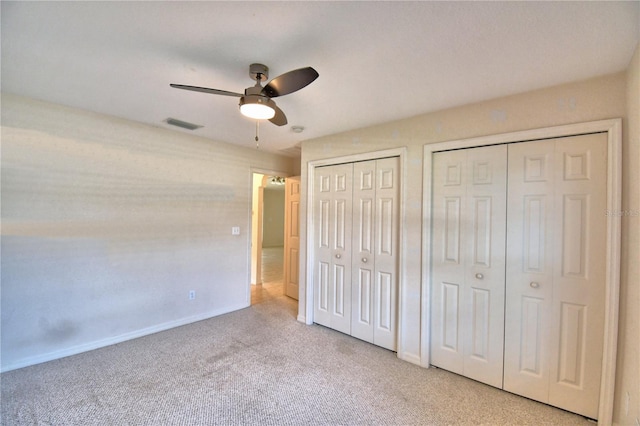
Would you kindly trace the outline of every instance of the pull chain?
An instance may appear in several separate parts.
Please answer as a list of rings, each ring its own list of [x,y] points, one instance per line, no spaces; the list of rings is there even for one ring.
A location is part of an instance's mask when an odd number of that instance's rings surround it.
[[[256,134],[255,138],[256,144],[256,149],[259,149],[259,122],[260,121],[256,120]]]

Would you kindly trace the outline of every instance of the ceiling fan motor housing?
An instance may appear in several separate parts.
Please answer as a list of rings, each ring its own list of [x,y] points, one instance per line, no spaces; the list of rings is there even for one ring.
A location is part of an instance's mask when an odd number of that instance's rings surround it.
[[[250,77],[257,82],[264,81],[268,79],[268,74],[269,70],[267,66],[258,63],[250,64]]]
[[[272,108],[275,106],[275,102],[269,98],[265,96],[261,95],[254,95],[250,94],[240,98],[239,106],[246,104],[263,104]]]

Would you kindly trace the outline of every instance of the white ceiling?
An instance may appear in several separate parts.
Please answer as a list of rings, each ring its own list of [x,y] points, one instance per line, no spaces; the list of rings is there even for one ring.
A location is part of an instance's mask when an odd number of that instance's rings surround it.
[[[266,122],[260,125],[261,150],[292,153],[294,145],[304,140],[464,104],[625,70],[640,38],[640,2],[166,2],[1,2],[1,85],[3,91],[187,132],[163,123],[169,117],[205,126],[190,133],[248,147],[255,146],[255,124],[239,114],[237,98],[172,89],[169,82],[240,92],[253,84],[248,73],[249,63],[258,62],[270,66],[270,78],[296,68],[313,66],[321,77],[299,92],[275,99],[290,121],[282,128]],[[305,126],[305,132],[296,135],[290,126]]]

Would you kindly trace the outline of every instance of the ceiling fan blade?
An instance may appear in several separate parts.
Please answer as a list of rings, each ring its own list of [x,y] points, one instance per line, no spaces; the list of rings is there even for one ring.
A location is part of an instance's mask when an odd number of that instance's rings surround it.
[[[287,119],[283,111],[278,107],[274,104],[270,105],[274,108],[275,112],[275,114],[273,118],[269,119],[270,122],[278,126],[282,126],[287,124]]]
[[[228,96],[240,97],[244,96],[243,94],[232,92],[216,89],[184,85],[174,84],[170,84],[171,87],[181,89],[213,94]]]
[[[272,80],[263,88],[262,93],[269,97],[276,97],[286,95],[301,89],[315,80],[319,75],[316,70],[311,67],[307,67],[288,72],[277,77]]]

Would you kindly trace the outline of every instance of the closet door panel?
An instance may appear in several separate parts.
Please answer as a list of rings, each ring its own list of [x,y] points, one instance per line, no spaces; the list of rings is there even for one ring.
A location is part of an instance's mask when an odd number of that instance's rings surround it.
[[[466,170],[470,173],[467,182],[466,214],[463,221],[464,242],[462,249],[466,251],[466,273],[462,304],[464,311],[464,375],[474,379],[498,387],[502,387],[504,330],[505,257],[506,207],[507,149],[505,145],[468,149]]]
[[[541,350],[543,346],[542,336],[546,335],[543,328],[543,319],[544,299],[527,296],[521,297],[521,306],[520,330],[521,339],[520,344],[517,348],[507,347],[507,351],[518,351],[519,371],[523,374],[540,379],[543,377],[542,367],[544,354]]]
[[[502,387],[503,362],[504,292],[506,197],[506,146],[493,146],[434,154],[433,213],[434,223],[432,293],[432,364],[447,369],[497,387]]]
[[[375,255],[374,251],[375,213],[375,161],[353,163],[354,171],[353,200],[353,221],[352,252],[351,261],[353,266],[352,273],[352,299],[354,303],[354,309],[352,313],[352,329],[351,334],[355,337],[373,343],[374,335],[375,278]]]
[[[400,177],[399,157],[375,160],[376,177],[375,182],[375,200],[374,255],[374,271],[376,279],[374,292],[376,311],[374,318],[374,344],[395,351],[397,347],[397,310],[398,278],[398,246]],[[371,263],[371,259],[366,261],[367,265]],[[362,257],[361,261],[367,259]]]
[[[351,327],[351,264],[352,184],[353,168],[351,164],[317,168],[314,185],[314,234],[317,242],[314,263],[314,320],[318,323],[349,334]]]
[[[593,134],[549,140],[514,144],[509,147],[509,218],[505,350],[505,389],[592,418],[597,419],[604,331],[606,216],[601,210],[606,204],[606,134]]]
[[[504,389],[543,402],[548,402],[548,392],[550,353],[549,339],[552,325],[550,304],[553,293],[553,243],[554,227],[553,202],[554,171],[553,162],[555,141],[550,140],[511,144],[508,149],[509,175],[508,198],[507,274],[505,317],[505,344]]]
[[[316,312],[316,322],[323,324],[329,324],[329,276],[330,264],[321,261],[317,263],[316,277],[315,282],[317,287],[316,290],[315,300]]]
[[[314,177],[314,233],[317,244],[314,256],[314,320],[318,323],[391,350],[396,350],[397,332],[398,254],[398,246],[400,165],[398,157],[315,168]]]
[[[352,335],[375,344],[392,350],[396,349],[397,242],[399,182],[398,178],[399,158],[392,158],[354,163],[354,198],[353,251],[352,260],[354,285],[352,289],[352,295],[356,308],[352,314]]]
[[[359,273],[354,288],[356,292],[353,300],[357,300],[356,308],[354,311],[354,315],[352,327],[352,332],[354,336],[371,342],[373,337],[369,337],[368,329],[372,329],[372,308],[371,304],[373,301],[373,278],[370,270],[358,269]],[[361,329],[366,329],[366,332],[362,333]]]
[[[473,265],[483,267],[491,267],[491,241],[492,197],[488,196],[476,196],[471,198],[472,218],[472,239],[473,237],[472,253]]]
[[[330,300],[329,289],[331,284],[330,273],[332,266],[332,259],[330,242],[331,226],[331,187],[330,183],[331,175],[330,170],[326,169],[322,169],[316,173],[314,185],[314,231],[316,247],[313,267],[314,293],[314,321],[323,325],[329,326],[331,321],[329,301]]]
[[[394,279],[393,274],[387,273],[379,273],[376,282],[376,294],[375,298],[376,302],[376,322],[375,324],[377,333],[382,333],[382,338],[384,338],[385,334],[393,333],[395,322],[395,314]],[[376,341],[380,344],[380,339]]]
[[[601,371],[601,360],[604,342],[604,326],[606,218],[602,207],[606,205],[607,157],[605,133],[557,139],[555,144],[556,168],[555,202],[558,207],[558,226],[554,241],[556,265],[554,272],[554,293],[552,309],[553,320],[558,326],[553,328],[551,335],[551,357],[556,361],[550,364],[550,378],[549,403],[591,418],[597,418],[598,412]]]
[[[441,246],[442,256],[441,267],[455,270],[462,260],[460,251],[462,222],[462,210],[464,202],[464,197],[460,195],[445,196],[441,199],[443,212],[441,212],[443,217],[442,230],[443,234],[442,239],[442,248]]]
[[[464,371],[462,300],[462,293],[464,292],[466,253],[460,250],[464,240],[463,227],[467,187],[466,172],[467,155],[465,150],[433,154],[433,184],[432,215],[433,223],[432,256],[431,363],[436,366],[460,374]]]
[[[439,294],[438,307],[441,311],[439,315],[441,318],[439,326],[441,330],[441,348],[456,354],[457,361],[458,365],[451,363],[449,368],[446,367],[446,357],[442,357],[438,360],[434,364],[455,372],[463,373],[462,346],[462,332],[460,326],[461,310],[460,301],[461,285],[455,283],[439,282],[438,289]],[[459,371],[452,369],[457,367]]]
[[[470,332],[471,345],[470,346],[470,355],[478,360],[489,361],[489,349],[490,335],[489,330],[490,320],[490,292],[484,289],[472,288],[472,309],[471,313],[472,319],[472,326]]]

